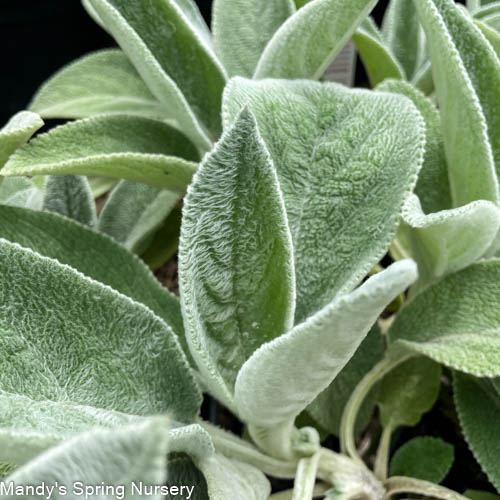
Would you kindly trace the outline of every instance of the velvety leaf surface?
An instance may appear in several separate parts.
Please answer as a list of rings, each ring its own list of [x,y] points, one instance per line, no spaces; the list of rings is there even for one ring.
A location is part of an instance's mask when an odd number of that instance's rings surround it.
[[[368,17],[353,35],[353,39],[370,81],[372,87],[389,78],[400,79],[404,79],[404,70],[381,36],[372,18]]]
[[[185,0],[181,2],[161,0],[131,3],[127,0],[90,0],[92,4],[109,30],[142,76],[155,96],[171,110],[172,116],[177,117],[182,129],[192,138],[196,135],[200,137],[195,143],[208,146],[205,131],[214,139],[220,134],[220,110],[222,93],[225,83],[224,71],[204,38],[197,33],[197,27],[183,10]],[[191,1],[191,13],[194,6]]]
[[[476,19],[475,23],[479,28],[490,43],[495,51],[498,57],[500,58],[500,30],[500,15],[499,18],[499,26],[498,30],[493,28],[487,24],[477,20]]]
[[[384,39],[392,52],[403,68],[407,80],[411,80],[425,59],[425,35],[419,22],[414,4],[414,0],[391,0],[385,13],[382,30]]]
[[[318,423],[332,434],[338,437],[343,410],[353,391],[364,376],[376,363],[382,359],[385,350],[383,338],[378,326],[374,325],[352,357],[330,385],[308,406],[307,410]],[[361,432],[367,425],[372,415],[375,403],[375,393],[373,390],[365,400],[356,420],[356,431]]]
[[[246,0],[215,0],[213,7],[213,15],[212,27],[214,35],[214,42],[215,50],[224,65],[229,76],[238,76],[252,77],[260,57],[266,45],[280,26],[295,12],[294,0],[259,0],[250,2]]]
[[[407,202],[403,211],[403,223],[400,229],[399,238],[419,265],[419,274],[421,283],[428,283],[444,275],[464,268],[475,262],[484,255],[495,241],[500,227],[500,209],[493,203],[486,201],[477,201],[458,208],[425,215],[416,196],[411,195]]]
[[[454,451],[453,446],[438,438],[430,437],[417,437],[407,442],[396,451],[391,461],[389,476],[403,476],[410,477],[439,484],[445,478],[453,463],[454,459]]]
[[[296,324],[302,321],[334,299],[337,295],[352,290],[385,254],[394,235],[404,201],[413,187],[423,158],[424,130],[422,119],[410,101],[400,96],[347,89],[341,85],[301,81],[268,80],[257,83],[235,77],[226,88],[223,114],[225,127],[229,126],[240,108],[247,104],[256,116],[260,131],[274,161],[287,210],[288,220],[293,239],[297,286]]]
[[[500,66],[498,57],[469,17],[453,0],[422,0],[415,3],[422,24],[426,32],[439,105],[441,112],[443,133],[450,174],[450,184],[454,205],[459,206],[481,199],[498,202],[498,182],[495,170],[500,164],[500,124],[498,117],[500,110]]]
[[[161,225],[179,200],[180,196],[178,193],[130,181],[121,181],[110,194],[100,212],[98,226],[99,231],[107,234],[122,244],[131,251],[140,254],[155,232]]]
[[[41,210],[43,205],[44,193],[32,180],[26,177],[0,177],[0,204],[19,207],[30,208],[34,210]]]
[[[179,421],[190,421],[198,414],[201,399],[199,390],[187,361],[172,330],[146,307],[58,262],[2,239],[0,246],[0,333],[2,371],[0,375],[0,387],[3,392],[22,395],[35,400],[66,401],[140,415],[170,412]]]
[[[382,380],[378,400],[382,426],[394,429],[400,426],[414,426],[418,424],[423,414],[430,410],[438,397],[440,386],[441,369],[440,365],[426,358],[419,357],[409,359],[389,372]]]
[[[167,323],[181,339],[184,339],[182,318],[178,299],[159,283],[148,268],[136,257],[114,241],[77,223],[50,213],[0,206],[0,237],[29,248],[42,255],[55,259],[76,269],[85,275],[112,288],[136,301],[144,304]]]
[[[168,188],[182,192],[190,181],[197,167],[192,161],[199,159],[195,148],[188,139],[175,129],[158,121],[125,115],[104,115],[77,121],[60,126],[38,137],[17,151],[10,159],[2,171],[3,175],[73,174],[94,175],[123,178]]]
[[[294,309],[294,279],[292,246],[283,202],[275,171],[265,145],[260,137],[254,117],[245,109],[238,117],[233,127],[227,131],[211,153],[206,156],[188,191],[184,206],[179,253],[179,278],[182,305],[188,343],[204,379],[217,397],[230,404],[237,373],[242,365],[259,346],[286,331],[292,326]]]
[[[92,53],[81,58],[60,70],[45,83],[38,91],[28,107],[46,118],[84,118],[103,113],[127,113],[150,118],[165,119],[170,117],[169,110],[154,97],[124,53],[120,50],[112,49]]]
[[[43,209],[49,211],[62,215],[75,220],[85,225],[94,226],[96,222],[96,209],[93,195],[87,180],[84,176],[63,175],[65,176],[48,176],[45,185],[45,192],[43,204]]]
[[[353,292],[337,299],[291,331],[261,346],[243,366],[236,381],[235,397],[238,413],[243,420],[260,426],[273,426],[294,418],[321,393],[325,390],[351,358],[384,308],[417,278],[416,264],[408,260],[398,262],[383,272],[375,275]]]
[[[178,452],[186,453],[193,457],[200,459],[204,459],[213,456],[215,449],[212,439],[207,431],[200,424],[193,424],[189,425],[182,425],[176,426],[169,431],[169,452]]]
[[[213,457],[201,460],[195,460],[195,463],[204,475],[207,485],[210,500],[267,500],[271,492],[271,488],[268,480],[262,472],[256,468],[245,463],[232,459],[227,458],[221,454],[216,454]]]
[[[138,425],[116,430],[95,430],[78,436],[49,451],[17,470],[6,479],[7,484],[12,481],[15,486],[37,485],[42,484],[64,486],[65,490],[56,488],[51,497],[56,500],[78,496],[78,491],[74,492],[74,481],[79,481],[86,485],[105,485],[114,486],[125,485],[125,498],[132,498],[160,500],[163,496],[159,494],[149,495],[132,495],[132,483],[152,485],[161,485],[165,483],[167,466],[166,456],[168,443],[168,419],[157,418]],[[8,500],[19,498],[16,494],[8,494],[2,497]],[[45,499],[47,494],[30,496],[30,499]],[[110,457],[119,457],[119,460],[109,460]],[[107,494],[100,498],[108,498]]]
[[[259,61],[254,75],[256,79],[269,78],[285,78],[296,79],[300,78],[319,79],[347,42],[358,26],[370,12],[377,2],[373,0],[313,0],[300,9],[281,26],[267,45]]]
[[[500,494],[500,471],[498,467],[498,458],[500,454],[500,429],[498,425],[498,415],[500,411],[500,394],[493,388],[488,380],[483,380],[455,372],[454,379],[454,387],[455,403],[458,411],[461,427],[467,442],[475,457],[496,489]]]
[[[380,91],[389,92],[403,95],[411,99],[425,120],[426,130],[426,142],[424,160],[415,189],[415,193],[419,198],[424,213],[428,214],[452,208],[452,204],[443,136],[441,129],[441,120],[439,112],[435,105],[421,92],[409,83],[399,80],[386,80],[376,88]]]
[[[436,361],[458,370],[479,376],[495,377],[500,375],[500,311],[496,304],[500,291],[500,260],[492,259],[474,264],[463,270],[443,278],[420,293],[400,311],[388,333],[388,338],[391,344],[399,341],[410,350],[430,357]]]
[[[88,176],[87,178],[94,197],[96,199],[106,193],[116,185],[118,181],[112,178],[102,177]]]
[[[179,453],[173,453],[168,456],[167,482],[167,486],[188,485],[195,488],[192,491],[184,492],[177,497],[178,500],[209,500],[206,481],[201,471],[195,465],[192,460],[188,455]]]
[[[27,111],[22,111],[13,116],[4,127],[0,129],[0,169],[5,163],[9,157],[16,149],[22,145],[39,129],[43,126],[43,122],[38,114]]]

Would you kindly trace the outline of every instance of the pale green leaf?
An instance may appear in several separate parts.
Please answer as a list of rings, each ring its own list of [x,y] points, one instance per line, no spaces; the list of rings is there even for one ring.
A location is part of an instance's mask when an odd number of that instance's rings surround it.
[[[380,314],[389,303],[415,281],[417,273],[415,264],[410,260],[397,262],[385,271],[374,276],[350,294],[339,297],[306,321],[285,334],[261,346],[243,366],[239,372],[235,387],[235,399],[239,415],[245,422],[268,427],[293,419],[324,390],[325,390],[352,357]]]
[[[497,31],[497,32],[500,31],[500,12],[498,12],[498,13],[487,16],[482,19],[486,25],[487,25]]]
[[[36,210],[41,210],[44,196],[43,191],[30,179],[26,177],[0,177],[0,204],[5,205],[29,208]]]
[[[224,65],[229,76],[238,76],[252,77],[260,57],[266,45],[280,26],[296,11],[292,0],[259,0],[255,1],[241,0],[215,0],[213,6],[213,18],[212,27],[214,34],[214,43],[216,52]]]
[[[163,223],[180,198],[178,193],[149,186],[130,181],[121,181],[109,195],[99,215],[98,230],[109,235],[122,244],[131,251],[140,254],[156,231]]]
[[[57,260],[74,268],[89,277],[112,288],[136,301],[144,304],[167,323],[181,339],[186,350],[182,318],[178,299],[159,283],[147,267],[136,257],[111,239],[75,222],[47,212],[37,212],[17,208],[0,206],[0,233],[1,237],[31,249],[40,254]]]
[[[176,420],[190,422],[198,413],[201,399],[198,387],[176,337],[171,329],[146,307],[104,285],[86,277],[68,266],[1,239],[0,250],[0,360],[3,368],[0,374],[0,391],[22,395],[35,400],[65,401],[139,415],[146,415],[169,412]]]
[[[488,201],[477,201],[455,209],[445,210],[427,215],[423,213],[419,200],[415,195],[411,195],[408,200],[403,211],[403,223],[400,228],[399,237],[410,254],[419,264],[420,283],[428,283],[446,274],[465,268],[486,254],[496,239],[500,226],[500,209],[494,204]]]
[[[210,500],[268,500],[271,490],[269,482],[263,473],[255,467],[236,460],[227,458],[221,454],[217,454],[212,457],[195,461],[196,466],[201,470],[204,475],[207,485]]]
[[[397,60],[403,68],[407,80],[411,80],[421,66],[425,59],[425,35],[419,22],[413,1],[415,0],[391,0],[385,14],[382,27],[384,39]]]
[[[359,25],[375,6],[377,0],[313,0],[300,9],[283,24],[268,43],[258,63],[255,73],[255,78],[259,79],[272,77],[296,79],[298,78],[319,79],[350,38]]]
[[[22,111],[13,116],[4,127],[0,129],[0,169],[5,163],[9,157],[15,150],[21,146],[39,129],[44,125],[43,120],[35,113],[28,111]]]
[[[483,380],[455,372],[454,379],[454,396],[462,430],[466,440],[472,452],[491,482],[500,494],[500,470],[498,466],[498,458],[500,454],[500,428],[498,424],[498,417],[500,410],[500,395],[492,386],[489,380]]]
[[[179,425],[172,428],[169,434],[169,452],[179,452],[186,453],[193,457],[200,459],[204,459],[212,456],[215,452],[215,448],[209,433],[199,424],[192,424],[190,425]]]
[[[422,0],[415,3],[422,24],[426,32],[437,94],[442,120],[442,127],[450,175],[450,184],[454,206],[460,206],[476,200],[483,199],[495,202],[499,201],[498,181],[494,166],[500,167],[500,124],[498,117],[500,110],[500,64],[497,56],[490,45],[470,18],[451,0]]]
[[[384,341],[379,328],[374,325],[353,356],[329,386],[308,406],[307,410],[318,423],[332,434],[338,437],[343,410],[356,386],[375,364],[382,359],[384,352]],[[375,391],[372,391],[365,400],[356,418],[356,430],[359,434],[368,424],[372,415],[375,403]]]
[[[172,486],[185,485],[189,486],[189,490],[180,492],[176,500],[209,500],[206,481],[201,471],[195,465],[192,460],[188,455],[180,453],[173,453],[168,456],[167,480],[166,485],[170,487]]]
[[[491,16],[491,15],[495,15],[500,13],[500,0],[492,0],[488,2],[482,2],[482,4],[474,8],[470,9],[472,14],[475,19],[480,19]]]
[[[23,486],[44,484],[54,489],[50,498],[60,500],[70,497],[75,498],[85,494],[85,487],[101,485],[117,488],[123,487],[124,498],[160,500],[165,496],[160,491],[152,495],[135,493],[132,485],[141,483],[160,487],[165,482],[167,466],[166,454],[168,447],[168,420],[164,418],[155,418],[143,423],[116,430],[101,429],[82,434],[48,451],[17,470],[5,480],[6,486],[12,484],[14,488]],[[35,500],[47,499],[47,493],[40,494],[29,494],[23,497]],[[23,496],[7,490],[7,494],[1,496],[6,500],[13,500]],[[100,494],[99,498],[111,498],[110,494]],[[82,489],[79,495],[78,481]],[[94,489],[93,496],[98,494]]]
[[[93,227],[96,223],[96,209],[92,192],[87,180],[84,176],[65,175],[63,176],[48,176],[45,186],[45,192],[43,206],[43,210],[50,211],[67,217],[75,220],[80,223]]]
[[[498,57],[500,58],[500,32],[487,24],[481,21],[476,20],[475,23],[479,28],[483,34],[490,43],[495,51]],[[499,18],[500,21],[500,15]],[[500,30],[500,24],[499,27]]]
[[[439,484],[447,475],[454,461],[454,451],[453,446],[438,438],[425,436],[415,438],[407,442],[398,449],[391,460],[389,476],[405,476],[423,480]]]
[[[79,59],[60,70],[45,83],[38,91],[29,105],[30,110],[35,111],[45,118],[83,118],[105,113],[125,113],[158,119],[164,119],[171,118],[167,108],[154,97],[124,53],[120,50],[112,49],[92,53]]]
[[[224,71],[214,55],[205,38],[199,36],[197,28],[192,22],[192,17],[183,12],[181,6],[187,2],[156,0],[147,2],[131,3],[127,0],[89,0],[107,27],[136,68],[154,95],[169,108],[171,115],[176,118],[181,129],[202,149],[209,149],[211,139],[215,139],[220,133],[220,115],[221,97],[225,82]]]
[[[116,428],[140,422],[143,418],[109,410],[104,410],[90,406],[80,405],[66,401],[53,401],[32,399],[23,395],[0,392],[0,402],[2,409],[2,414],[0,422],[0,460],[4,460],[17,465],[22,465],[36,456],[50,448],[57,445],[79,433],[86,432],[95,427],[108,428]]]
[[[448,168],[446,160],[443,137],[441,130],[441,120],[438,109],[423,93],[408,83],[400,80],[387,80],[378,86],[376,90],[400,94],[410,98],[425,120],[426,128],[426,143],[424,160],[415,189],[415,194],[419,197],[424,213],[428,214],[452,208],[451,196],[448,175]]]
[[[388,333],[388,338],[391,344],[400,343],[407,349],[430,357],[436,361],[455,369],[479,376],[500,377],[500,310],[497,304],[497,300],[500,293],[500,260],[492,259],[474,264],[463,270],[443,278],[420,293],[400,311]]]
[[[102,115],[65,124],[39,136],[13,154],[2,171],[2,175],[32,175],[45,174],[58,175],[71,174],[94,175],[128,179],[183,192],[189,183],[196,168],[197,152],[191,142],[175,129],[161,122],[144,118],[125,115]]]
[[[414,186],[424,153],[424,122],[409,100],[404,97],[361,90],[351,90],[339,85],[302,81],[269,80],[257,82],[236,78],[229,83],[225,93],[224,116],[225,127],[229,126],[240,108],[247,104],[256,117],[260,131],[276,167],[287,210],[288,220],[293,239],[297,286],[296,323],[301,322],[330,302],[339,294],[350,292],[385,254],[394,235],[404,201]]]
[[[359,54],[369,78],[372,88],[387,78],[399,79],[404,79],[404,71],[399,63],[390,49],[381,38],[373,19],[368,17],[360,26],[353,36],[354,41]]]
[[[409,359],[392,370],[382,380],[379,393],[378,404],[380,411],[380,419],[383,426],[394,429],[400,426],[414,426],[418,424],[424,414],[432,408],[438,396],[441,383],[441,369],[440,365],[426,358],[418,357]]]
[[[179,279],[187,339],[194,357],[207,384],[224,403],[231,404],[234,383],[239,369],[259,346],[286,331],[292,326],[294,309],[294,279],[292,245],[283,202],[275,171],[265,145],[260,136],[253,116],[245,109],[238,117],[233,127],[224,134],[212,153],[206,156],[188,191],[184,207],[179,254]]]

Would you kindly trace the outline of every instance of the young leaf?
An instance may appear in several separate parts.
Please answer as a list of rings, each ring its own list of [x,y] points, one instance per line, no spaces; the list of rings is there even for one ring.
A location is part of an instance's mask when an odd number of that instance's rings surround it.
[[[87,179],[83,176],[64,175],[66,176],[48,176],[45,186],[45,193],[43,205],[43,209],[49,211],[62,215],[75,220],[85,225],[94,226],[96,222],[96,209],[93,196]]]
[[[41,210],[43,205],[44,193],[32,180],[26,177],[0,177],[0,204],[5,205],[29,208],[36,210]]]
[[[171,429],[169,435],[169,452],[179,452],[186,453],[193,457],[200,459],[208,458],[214,455],[215,451],[214,445],[208,432],[199,424],[184,425],[180,424]]]
[[[222,93],[225,83],[224,71],[206,42],[206,38],[200,37],[196,28],[181,7],[186,1],[181,2],[161,0],[131,4],[128,0],[90,0],[91,4],[136,68],[154,95],[171,110],[171,116],[176,117],[182,130],[202,149],[209,149],[210,139],[214,139],[220,134],[220,110]]]
[[[421,26],[418,20],[414,4],[414,0],[391,0],[385,14],[382,28],[384,40],[389,45],[390,49],[403,68],[407,80],[411,80],[419,69],[425,58],[425,35]]]
[[[88,176],[87,179],[94,197],[96,199],[105,194],[116,185],[118,181],[116,179],[101,177]]]
[[[74,268],[89,277],[112,288],[136,301],[145,305],[166,322],[183,341],[184,338],[182,317],[178,299],[159,283],[150,271],[139,259],[112,240],[75,222],[47,212],[37,212],[11,207],[0,207],[0,233],[1,237],[31,249],[40,254],[57,260]]]
[[[500,31],[496,30],[487,24],[481,21],[475,20],[475,24],[479,27],[483,34],[490,43],[495,51],[498,57],[500,58]],[[499,18],[500,21],[500,15]],[[500,30],[500,26],[499,29]]]
[[[254,117],[244,109],[232,128],[224,134],[212,153],[206,156],[188,191],[184,207],[179,253],[179,281],[187,338],[194,357],[207,384],[225,403],[231,404],[234,383],[239,369],[259,346],[286,331],[292,326],[294,309],[294,276],[292,246],[283,202],[275,171],[265,145],[260,136]]]
[[[54,488],[51,498],[55,500],[64,500],[68,494],[72,497],[85,495],[85,488],[100,485],[115,487],[124,486],[125,499],[131,497],[142,499],[160,500],[165,497],[159,493],[152,495],[132,493],[132,483],[159,486],[165,484],[167,465],[166,455],[168,447],[168,420],[164,418],[155,418],[143,423],[116,430],[98,429],[80,435],[41,455],[31,462],[18,469],[6,479],[6,487],[11,482],[14,488],[24,486],[45,484]],[[30,499],[39,500],[46,499],[47,493],[28,496]],[[2,496],[6,500],[14,500],[19,497],[15,492]],[[93,494],[108,499],[108,494],[102,496],[94,490]],[[81,485],[82,493],[77,488]]]
[[[254,77],[258,79],[268,78],[313,79],[319,79],[344,46],[359,25],[375,6],[377,0],[313,0],[300,9],[281,26],[268,43],[258,63]]]
[[[92,53],[77,60],[59,71],[46,82],[37,92],[29,105],[29,109],[38,113],[44,118],[84,118],[105,113],[124,113],[157,119],[164,119],[171,118],[168,108],[162,104],[154,97],[124,53],[120,50],[112,49]]]
[[[30,175],[47,174],[56,175],[71,174],[94,175],[128,179],[183,192],[190,181],[197,167],[192,161],[198,160],[198,155],[193,145],[180,132],[161,122],[144,118],[125,115],[104,115],[77,121],[60,126],[45,134],[39,136],[12,155],[2,171],[2,175]]]
[[[420,357],[410,359],[395,368],[385,376],[381,383],[378,401],[378,405],[380,409],[380,415],[382,426],[394,429],[400,426],[414,426],[418,424],[424,414],[432,408],[438,396],[441,382],[441,369],[440,365],[426,358]]]
[[[453,446],[438,438],[424,436],[415,438],[407,442],[396,451],[391,461],[390,468],[390,476],[402,476],[411,477],[439,484],[447,475],[454,461],[454,451]]]
[[[403,211],[403,223],[400,229],[399,238],[419,265],[419,275],[421,283],[428,283],[446,274],[465,268],[479,259],[487,252],[495,241],[500,227],[500,209],[493,203],[486,201],[479,201],[451,210],[445,210],[427,215],[423,213],[419,200],[415,195],[411,195],[408,200]]]
[[[27,111],[22,111],[13,116],[5,126],[0,129],[0,169],[5,163],[9,157],[16,149],[22,145],[39,129],[44,125],[43,121],[37,114]]]
[[[410,98],[425,120],[426,128],[426,143],[424,160],[415,189],[415,194],[419,197],[424,213],[428,214],[452,208],[452,204],[443,135],[441,129],[441,120],[438,109],[423,93],[408,83],[400,80],[386,80],[376,90],[400,94]]]
[[[498,458],[500,454],[500,429],[498,425],[498,415],[500,411],[500,395],[491,385],[490,381],[480,379],[455,372],[454,377],[454,391],[455,403],[458,411],[461,427],[466,440],[476,459],[496,489],[500,492],[500,470],[498,466]]]
[[[474,264],[463,270],[443,278],[420,293],[400,311],[388,332],[388,338],[391,344],[398,343],[413,352],[430,357],[434,360],[455,369],[478,376],[496,377],[500,375],[500,311],[496,304],[496,298],[500,293],[500,260],[492,259]]]
[[[253,1],[243,0],[215,0],[213,7],[213,20],[212,25],[214,36],[215,51],[221,60],[230,76],[238,75],[251,78],[255,71],[259,59],[266,45],[280,26],[296,11],[292,0],[275,0],[271,2],[264,0]]]
[[[404,70],[382,38],[373,20],[369,17],[364,21],[353,35],[353,39],[370,81],[372,87],[389,78],[398,79],[404,79]]]
[[[453,201],[455,206],[460,206],[476,200],[483,199],[495,202],[499,201],[498,181],[494,166],[500,167],[500,130],[497,118],[500,112],[500,67],[499,60],[492,48],[470,18],[451,0],[424,0],[414,2],[426,33],[442,120],[442,126],[446,152],[450,171],[450,182]]]
[[[235,387],[235,400],[239,415],[244,421],[267,427],[281,424],[294,418],[328,386],[351,358],[384,308],[417,278],[416,265],[410,260],[398,262],[383,272],[375,275],[353,292],[338,298],[291,331],[261,346],[245,363],[238,374]]]
[[[99,215],[98,230],[107,234],[122,244],[131,251],[140,254],[151,237],[164,221],[178,201],[180,197],[178,193],[149,186],[129,181],[121,181],[111,193],[107,199]]]
[[[204,475],[207,485],[210,500],[268,500],[271,490],[269,482],[263,473],[255,467],[233,459],[226,458],[224,455],[217,454],[212,457],[200,460],[195,460],[195,463]]]
[[[374,325],[353,356],[331,384],[309,405],[307,410],[318,423],[332,434],[338,437],[343,410],[355,388],[361,380],[383,357],[385,349],[383,337],[378,326]],[[372,415],[375,403],[375,394],[373,390],[365,400],[356,420],[357,427],[356,431],[361,432],[367,425]]]
[[[247,104],[256,117],[260,131],[274,161],[286,204],[288,220],[293,240],[297,285],[296,324],[306,319],[341,294],[349,292],[360,282],[385,254],[394,235],[404,201],[414,186],[424,153],[424,124],[418,112],[408,99],[400,96],[349,89],[339,85],[302,81],[269,80],[257,82],[236,78],[229,83],[225,93],[223,118],[225,127],[229,126],[240,108]]]
[[[21,395],[37,400],[65,401],[139,415],[146,415],[169,412],[176,420],[188,422],[198,414],[201,398],[197,384],[176,338],[171,329],[147,308],[110,288],[92,280],[67,266],[2,239],[0,245],[0,359],[2,366],[0,377],[0,389],[8,393]]]

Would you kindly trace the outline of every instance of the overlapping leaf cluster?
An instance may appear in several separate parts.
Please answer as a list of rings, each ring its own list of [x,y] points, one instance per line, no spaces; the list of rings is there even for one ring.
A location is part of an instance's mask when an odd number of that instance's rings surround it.
[[[215,0],[211,33],[192,0],[83,0],[88,13],[114,37],[120,48],[91,54],[61,70],[40,89],[29,107],[0,130],[0,364],[0,473],[17,485],[56,482],[70,490],[72,483],[127,485],[127,498],[132,498],[131,483],[195,487],[194,498],[266,500],[272,492],[267,476],[295,479],[294,491],[274,498],[312,499],[316,495],[377,498],[403,492],[458,500],[461,495],[438,486],[454,463],[453,446],[436,437],[418,436],[391,452],[394,433],[400,426],[414,427],[435,404],[443,380],[453,382],[454,403],[466,441],[492,485],[499,491],[500,430],[496,424],[500,410],[500,236],[500,117],[499,2],[471,1],[466,8],[450,0],[391,0],[380,30],[369,16],[377,0],[244,1]],[[352,36],[375,90],[356,90],[317,81]],[[245,424],[251,444],[200,419],[202,391],[213,396]],[[360,458],[355,439],[371,417],[376,402],[381,432],[372,472]],[[140,258],[156,269],[177,251],[180,299],[163,288]],[[76,119],[28,140],[44,124],[40,117]],[[320,446],[319,432],[340,436],[341,454]],[[377,321],[399,303],[406,303],[389,321]],[[99,214],[94,200],[111,189]]]

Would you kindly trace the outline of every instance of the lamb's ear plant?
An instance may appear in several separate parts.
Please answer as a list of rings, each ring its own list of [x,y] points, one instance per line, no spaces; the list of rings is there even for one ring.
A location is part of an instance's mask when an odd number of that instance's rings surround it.
[[[0,477],[0,494],[6,498],[76,498],[79,483],[94,497],[113,498],[123,489],[123,498],[193,498],[219,500],[311,500],[315,498],[383,500],[402,493],[452,500],[465,498],[440,484],[454,466],[455,448],[444,435],[430,436],[420,424],[448,390],[465,440],[486,477],[478,487],[500,490],[500,382],[500,272],[499,143],[500,63],[497,50],[498,2],[468,1],[468,11],[451,0],[392,0],[380,31],[368,16],[376,0],[244,1],[214,0],[213,38],[192,0],[84,0],[87,10],[116,40],[121,48],[91,54],[58,72],[35,96],[28,111],[15,116],[0,132],[0,264]],[[356,90],[317,81],[352,35],[376,90]],[[202,391],[208,393],[244,424],[246,440],[201,418]],[[179,224],[179,298],[162,287],[138,255],[154,268],[175,252]],[[43,118],[77,119],[27,141],[43,123]],[[272,492],[270,478],[293,480],[291,491]],[[339,450],[321,442],[320,433],[339,437]],[[97,215],[93,199],[113,187]],[[56,486],[52,492],[30,492],[29,486]],[[412,439],[399,437],[413,427]],[[358,439],[370,421],[365,440]]]

